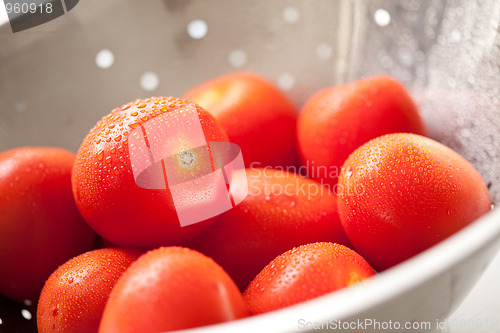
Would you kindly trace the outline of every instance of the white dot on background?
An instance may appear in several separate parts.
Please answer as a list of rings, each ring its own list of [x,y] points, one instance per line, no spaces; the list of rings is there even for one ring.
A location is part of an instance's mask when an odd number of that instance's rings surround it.
[[[27,106],[27,102],[24,100],[17,100],[14,105],[17,111],[22,112],[26,110]]]
[[[24,319],[25,318],[26,320],[30,320],[32,319],[32,315],[31,312],[26,309],[22,309],[24,310],[21,310],[21,313]]]
[[[277,83],[280,88],[284,90],[290,90],[295,84],[295,79],[293,75],[289,73],[283,73],[279,75],[277,79]]]
[[[456,30],[455,30],[451,32],[450,37],[450,41],[453,43],[459,43],[462,39],[462,35],[460,31]]]
[[[103,68],[108,68],[112,66],[114,62],[114,54],[108,49],[102,49],[97,53],[95,61],[98,67]]]
[[[374,19],[377,25],[382,26],[382,27],[385,26],[389,25],[390,21],[391,21],[391,17],[389,13],[389,12],[384,9],[377,9],[374,14]]]
[[[156,89],[158,87],[159,83],[159,78],[157,74],[153,72],[146,72],[141,76],[140,81],[140,85],[144,90],[148,91],[152,91]]]
[[[232,50],[229,54],[228,59],[231,65],[236,68],[241,67],[246,64],[247,60],[247,57],[245,52],[241,50],[235,49],[237,50]]]
[[[3,322],[1,318],[0,319],[0,325],[4,323]]]
[[[321,43],[316,46],[316,53],[319,58],[323,59],[327,59],[331,57],[332,51],[333,49],[331,45],[325,43]]]
[[[207,33],[208,29],[207,23],[203,20],[197,19],[190,22],[189,23],[187,27],[187,31],[190,37],[194,39],[201,39],[205,37]]]
[[[294,7],[285,7],[282,13],[283,20],[288,23],[292,24],[297,22],[300,18],[300,13],[298,9]]]

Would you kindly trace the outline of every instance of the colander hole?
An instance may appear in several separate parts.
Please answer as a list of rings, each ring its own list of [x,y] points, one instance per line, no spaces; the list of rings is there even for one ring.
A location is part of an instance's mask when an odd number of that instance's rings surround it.
[[[247,61],[247,57],[245,52],[241,50],[237,49],[230,51],[228,58],[229,62],[233,67],[237,68],[241,67],[245,65]]]
[[[206,22],[203,20],[199,19],[195,19],[188,23],[187,30],[189,36],[194,39],[201,39],[205,37],[208,31],[208,27]]]
[[[300,18],[300,13],[298,9],[290,6],[283,9],[282,16],[283,20],[287,23],[292,24],[297,23]]]
[[[453,30],[450,35],[450,42],[453,43],[457,43],[461,42],[462,38],[462,36],[461,32],[457,30]]]
[[[382,27],[389,25],[391,20],[391,17],[388,11],[384,9],[377,9],[374,14],[374,19],[376,24]]]
[[[331,57],[333,48],[332,47],[332,46],[326,43],[321,43],[316,46],[316,52],[317,56],[321,59],[328,59]]]
[[[149,71],[143,74],[140,79],[140,87],[146,91],[152,91],[156,89],[158,87],[159,83],[159,77],[156,73]]]
[[[21,314],[26,320],[30,320],[32,319],[32,315],[30,311],[26,309],[22,309],[24,310],[21,310]]]
[[[114,61],[114,54],[108,49],[103,49],[98,52],[96,56],[95,61],[98,67],[105,69],[110,67],[113,65]]]
[[[295,84],[295,79],[293,75],[285,72],[280,74],[277,79],[277,83],[280,88],[284,90],[289,90],[293,88]]]
[[[27,102],[24,100],[17,100],[14,105],[15,105],[15,107],[18,112],[22,112],[26,110],[27,106]]]

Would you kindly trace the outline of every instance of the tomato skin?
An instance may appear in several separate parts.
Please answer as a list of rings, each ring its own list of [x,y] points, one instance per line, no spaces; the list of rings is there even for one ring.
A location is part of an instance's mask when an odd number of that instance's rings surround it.
[[[197,86],[183,94],[184,98],[200,105],[215,116],[228,135],[230,141],[240,146],[246,167],[257,161],[262,167],[269,166],[274,167],[278,166],[297,165],[299,160],[297,152],[295,134],[296,128],[297,110],[282,91],[273,84],[257,74],[246,72],[234,72],[212,79]]]
[[[71,191],[71,171],[75,155],[63,149],[46,147],[22,147],[0,153],[0,293],[15,300],[22,301],[27,300],[36,301],[45,281],[56,268],[70,258],[91,249],[96,235],[82,218],[75,205]]]
[[[358,147],[371,139],[385,134],[399,132],[408,132],[425,135],[425,126],[411,97],[403,85],[389,76],[379,75],[338,86],[330,87],[318,92],[309,99],[304,106],[299,117],[297,131],[299,148],[303,164],[308,167],[308,176],[331,186],[337,183],[341,167],[346,158]]]
[[[220,216],[209,230],[184,244],[211,257],[223,267],[235,281],[241,290],[245,289],[258,272],[274,258],[280,254],[296,246],[317,241],[329,241],[347,244],[348,240],[342,228],[336,207],[336,197],[329,189],[310,179],[304,178],[282,170],[274,169],[246,169],[249,192],[247,198],[238,205]],[[238,191],[239,181],[235,180],[233,191]]]
[[[413,256],[446,238],[481,216],[491,210],[491,202],[487,188],[481,176],[469,162],[451,149],[431,139],[419,135],[403,133],[385,135],[370,141],[351,154],[344,164],[339,183],[343,189],[338,197],[339,212],[343,226],[355,249],[368,260],[376,270],[383,270],[393,266]]]
[[[51,332],[66,333],[74,332],[85,333],[93,333],[97,332],[104,307],[114,284],[130,264],[139,257],[141,253],[137,251],[117,248],[105,248],[84,253],[70,260],[54,271],[45,284],[40,297],[37,309],[37,325],[39,333]]]
[[[344,288],[376,274],[370,266],[360,255],[346,246],[325,242],[319,242],[304,245],[294,248],[277,257],[266,266],[255,278],[244,292],[244,299],[253,315],[275,310],[312,299],[319,296]]]
[[[186,106],[196,110],[207,142],[227,142],[227,135],[213,117],[199,106],[181,99],[170,97],[153,97],[143,100],[137,100],[114,110],[108,115],[101,119],[85,138],[77,154],[72,176],[73,192],[78,208],[86,220],[98,234],[112,243],[120,246],[150,248],[163,245],[174,244],[200,233],[210,225],[212,219],[182,227],[179,222],[170,189],[148,189],[139,187],[135,181],[129,154],[128,137],[132,131],[151,119]]]
[[[106,305],[98,333],[119,332],[125,333],[132,332],[155,333],[189,328],[213,324],[245,317],[249,314],[241,294],[234,283],[224,270],[211,259],[196,251],[180,247],[162,247],[148,252],[131,265],[116,284]]]

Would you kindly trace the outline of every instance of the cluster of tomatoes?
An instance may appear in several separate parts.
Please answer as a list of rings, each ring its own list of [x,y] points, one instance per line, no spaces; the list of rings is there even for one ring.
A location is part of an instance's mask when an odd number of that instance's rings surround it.
[[[0,294],[18,301],[31,300],[37,302],[37,326],[39,332],[163,332],[218,323],[276,310],[352,285],[410,258],[454,233],[491,209],[487,187],[472,165],[452,150],[425,136],[425,129],[415,104],[402,84],[388,76],[377,76],[325,89],[312,96],[299,112],[278,88],[255,74],[238,72],[217,78],[188,91],[182,98],[154,97],[125,104],[101,119],[84,140],[77,154],[56,148],[18,148],[0,153]],[[131,159],[130,134],[148,122],[178,110],[187,110],[197,115],[206,142],[232,142],[241,147],[247,174],[230,182],[231,191],[248,190],[247,198],[227,212],[197,223],[181,227],[170,187],[146,188],[138,186]],[[178,153],[190,146],[190,132],[173,139]],[[191,207],[207,199],[207,194],[187,193]]]

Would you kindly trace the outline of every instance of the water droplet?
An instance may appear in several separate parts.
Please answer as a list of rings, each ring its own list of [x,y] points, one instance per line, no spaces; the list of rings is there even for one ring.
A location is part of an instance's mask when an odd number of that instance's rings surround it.
[[[121,137],[123,136],[119,135],[113,139],[117,142],[121,140],[123,138]]]
[[[96,156],[99,161],[101,161],[103,159],[104,155],[104,151],[101,150]]]
[[[139,108],[143,108],[147,106],[145,103],[140,103],[136,106]]]

